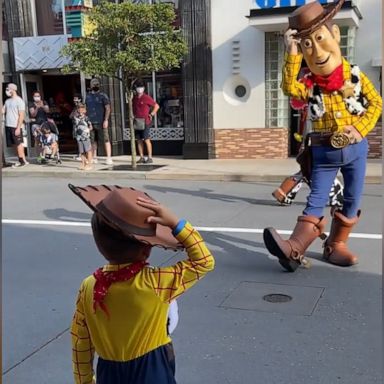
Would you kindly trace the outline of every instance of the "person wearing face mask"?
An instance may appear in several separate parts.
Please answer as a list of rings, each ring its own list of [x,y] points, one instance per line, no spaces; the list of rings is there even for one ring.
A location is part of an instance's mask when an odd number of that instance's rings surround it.
[[[150,138],[150,128],[153,118],[159,110],[159,106],[152,97],[145,93],[145,89],[144,84],[141,80],[135,82],[135,94],[132,101],[133,107],[133,112],[134,118],[138,118],[145,119],[145,130],[136,130],[135,135],[138,145],[138,150],[140,158],[136,163],[153,163],[152,154],[152,144]],[[146,147],[148,156],[146,159],[144,156],[144,142]]]
[[[106,160],[106,165],[113,165],[113,161],[111,155],[112,151],[111,147],[109,129],[109,119],[111,111],[111,106],[109,98],[106,94],[100,91],[100,80],[96,78],[93,78],[90,83],[91,91],[87,94],[85,102],[87,109],[87,115],[93,127],[91,134],[91,139],[93,150],[93,163],[97,163],[97,146],[103,144],[104,146],[107,159]]]
[[[33,101],[29,105],[29,114],[31,118],[32,122],[31,129],[35,142],[35,146],[36,156],[41,152],[39,147],[41,143],[39,136],[40,127],[43,123],[47,121],[47,114],[50,112],[48,103],[42,99],[41,93],[37,90],[33,92]]]
[[[311,188],[304,211],[297,219],[297,223],[289,239],[284,241],[274,228],[265,228],[263,234],[264,242],[269,252],[278,258],[280,264],[291,273],[301,264],[309,264],[304,255],[307,249],[317,237],[325,238],[323,255],[324,259],[333,264],[346,267],[358,263],[358,258],[348,247],[346,243],[352,229],[358,221],[361,213],[360,205],[364,184],[368,144],[366,136],[375,126],[382,111],[382,99],[366,75],[342,57],[340,47],[340,29],[330,21],[341,7],[345,0],[338,0],[324,8],[318,1],[312,2],[298,8],[289,17],[289,28],[284,36],[286,52],[283,70],[282,89],[284,93],[294,98],[308,103],[308,109],[312,124],[312,132],[306,138],[306,151],[309,155],[310,184]],[[342,209],[333,211],[329,237],[324,236],[326,220],[323,213],[333,181],[340,169],[344,180],[344,197]],[[301,79],[297,79],[303,58],[311,71]]]
[[[5,117],[5,121],[6,141],[8,146],[14,146],[18,160],[12,167],[22,167],[29,164],[26,159],[24,150],[22,128],[25,116],[25,104],[21,97],[17,93],[17,85],[13,83],[9,83],[5,92],[8,98],[3,105],[2,112]]]
[[[78,106],[81,102],[82,101],[80,93],[75,93],[73,97],[73,102],[74,108],[73,108],[71,113],[69,116],[72,122],[73,131],[72,134],[73,139],[75,139],[75,141],[77,136],[76,133],[76,125],[74,120],[78,115]],[[76,160],[81,161],[82,161],[81,153],[78,153],[77,157],[75,157]]]

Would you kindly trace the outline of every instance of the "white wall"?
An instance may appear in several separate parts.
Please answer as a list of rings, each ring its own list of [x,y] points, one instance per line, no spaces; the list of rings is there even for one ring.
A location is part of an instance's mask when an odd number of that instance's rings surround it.
[[[264,33],[248,25],[248,17],[252,3],[248,0],[212,0],[212,43],[213,65],[213,128],[253,128],[265,126],[265,100],[264,95],[265,91],[264,82]],[[233,105],[224,98],[223,88],[226,82],[232,75],[232,40],[240,40],[240,74],[250,85],[250,95],[246,102]]]
[[[382,0],[360,0],[357,4],[363,18],[359,23],[359,27],[356,32],[355,59],[355,64],[359,65],[360,69],[364,72],[377,88],[379,91],[379,76],[381,69],[380,67],[372,67],[372,59],[377,58],[382,58]]]

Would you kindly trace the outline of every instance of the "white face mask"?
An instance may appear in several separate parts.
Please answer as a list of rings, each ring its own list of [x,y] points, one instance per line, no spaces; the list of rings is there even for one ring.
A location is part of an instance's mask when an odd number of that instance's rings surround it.
[[[137,86],[136,91],[138,94],[143,94],[144,93],[144,89],[146,88],[143,87],[138,87]]]
[[[41,97],[39,96],[35,96],[34,99],[35,102],[37,102],[41,100]]]
[[[12,95],[12,91],[10,90],[6,90],[5,92],[8,97],[11,97]]]

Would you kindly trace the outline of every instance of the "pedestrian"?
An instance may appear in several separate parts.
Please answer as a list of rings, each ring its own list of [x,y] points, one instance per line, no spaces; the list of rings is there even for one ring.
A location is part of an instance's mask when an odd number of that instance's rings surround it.
[[[111,104],[108,95],[100,91],[100,80],[96,78],[93,78],[90,83],[91,91],[87,93],[86,99],[85,101],[88,113],[88,117],[94,129],[91,132],[91,140],[93,148],[93,163],[97,163],[97,147],[102,144],[104,145],[106,156],[106,165],[112,165],[113,161],[111,156],[112,150],[110,141],[109,126],[109,119],[111,111]]]
[[[89,170],[93,169],[92,164],[92,147],[91,143],[90,134],[93,128],[91,123],[88,118],[86,114],[86,106],[82,103],[78,103],[77,108],[77,113],[73,116],[74,127],[76,138],[78,145],[78,151],[81,157],[82,165],[78,168],[81,170]]]
[[[25,166],[29,164],[25,156],[23,141],[23,133],[22,129],[24,124],[25,112],[25,104],[22,98],[17,93],[17,85],[13,83],[9,83],[6,88],[5,92],[7,97],[8,97],[3,106],[2,111],[3,115],[5,115],[5,122],[6,140],[7,146],[14,146],[18,161],[12,165],[13,168]]]
[[[374,128],[382,110],[382,99],[366,75],[342,57],[340,49],[340,29],[330,21],[341,7],[345,0],[338,0],[325,8],[317,1],[309,3],[296,9],[289,17],[289,28],[284,36],[286,52],[283,70],[282,88],[284,93],[297,99],[308,102],[313,131],[307,137],[302,159],[312,159],[309,168],[310,172],[311,188],[303,214],[297,218],[297,223],[289,239],[284,241],[274,228],[266,228],[263,235],[265,244],[270,253],[278,258],[281,265],[289,271],[294,272],[300,264],[308,262],[304,257],[305,252],[317,237],[325,238],[324,231],[326,221],[323,212],[333,180],[340,169],[344,182],[344,198],[342,210],[334,210],[330,232],[324,243],[323,258],[329,262],[341,266],[349,266],[358,263],[358,257],[348,248],[346,243],[352,229],[358,221],[361,213],[360,204],[363,190],[368,149],[367,134]],[[297,78],[303,58],[311,71],[305,77],[304,81],[298,82]]]
[[[40,137],[40,128],[43,123],[47,120],[47,115],[50,111],[48,103],[44,100],[43,100],[41,92],[37,90],[32,93],[33,101],[29,103],[29,114],[31,118],[31,132],[34,139],[34,146],[37,156],[41,150],[39,146],[41,142]]]
[[[175,384],[175,360],[171,338],[167,331],[167,316],[170,303],[187,290],[214,268],[214,259],[197,230],[187,221],[178,219],[169,209],[155,201],[142,191],[116,186],[97,186],[77,187],[69,185],[70,189],[77,195],[94,211],[91,222],[94,239],[98,249],[108,263],[82,282],[79,292],[71,328],[72,342],[73,371],[76,383],[87,383],[108,384],[119,383],[142,384]],[[154,267],[147,264],[153,246],[174,250],[185,248],[189,257],[169,267]],[[96,379],[94,378],[93,361],[95,352],[98,357]]]
[[[152,97],[145,93],[145,88],[144,84],[141,80],[135,81],[135,94],[132,101],[133,107],[133,111],[134,121],[141,118],[142,122],[136,125],[135,136],[137,142],[140,159],[136,163],[153,163],[152,154],[152,144],[150,138],[150,128],[153,118],[159,109],[159,106]],[[148,156],[144,158],[144,142],[146,147]],[[143,129],[137,129],[141,124]]]
[[[81,95],[80,93],[75,93],[73,97],[73,107],[72,111],[69,116],[69,117],[72,121],[73,125],[73,137],[76,141],[76,134],[75,129],[74,118],[78,113],[78,107],[77,109],[78,104],[82,102]],[[78,153],[78,156],[74,158],[79,161],[82,161],[81,153]]]

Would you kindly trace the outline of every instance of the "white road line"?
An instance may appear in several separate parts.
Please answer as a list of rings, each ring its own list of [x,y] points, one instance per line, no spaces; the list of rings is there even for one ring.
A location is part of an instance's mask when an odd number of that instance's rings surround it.
[[[3,219],[2,220],[2,224],[10,224],[33,225],[60,226],[68,226],[87,227],[91,226],[90,222],[59,221],[30,220]],[[218,227],[201,227],[195,226],[196,229],[202,232],[218,232],[225,233],[223,232],[234,233],[247,233],[262,234],[264,229],[242,228]],[[382,240],[382,234],[356,233],[352,233],[349,237],[356,238],[368,239],[377,240]],[[278,234],[290,235],[293,231],[285,230],[277,230]]]

